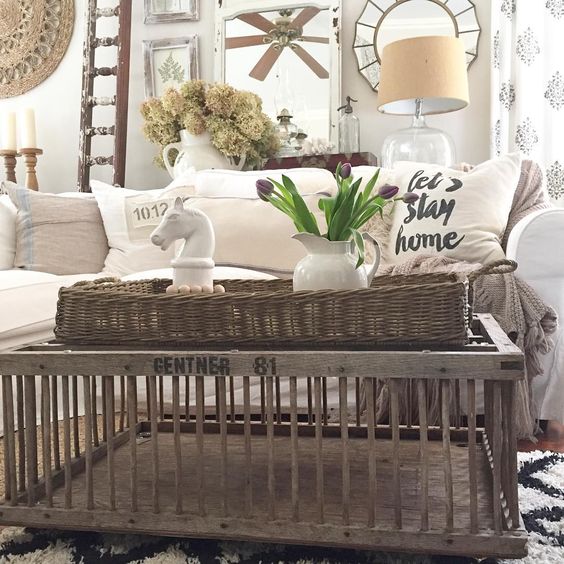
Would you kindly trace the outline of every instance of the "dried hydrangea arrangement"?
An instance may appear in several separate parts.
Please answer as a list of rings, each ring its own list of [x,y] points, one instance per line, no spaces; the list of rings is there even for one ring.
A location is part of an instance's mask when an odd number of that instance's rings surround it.
[[[152,98],[142,104],[141,113],[145,120],[143,131],[148,140],[160,146],[161,150],[168,144],[179,140],[179,132],[183,129],[194,135],[199,135],[207,131],[211,137],[212,144],[225,156],[237,158],[246,155],[246,169],[261,165],[263,160],[274,155],[279,147],[279,139],[275,131],[273,122],[262,110],[262,101],[256,94],[238,90],[227,84],[210,84],[201,80],[194,80],[184,83],[178,90],[169,88],[161,98]],[[154,159],[160,166],[164,166],[161,155]]]

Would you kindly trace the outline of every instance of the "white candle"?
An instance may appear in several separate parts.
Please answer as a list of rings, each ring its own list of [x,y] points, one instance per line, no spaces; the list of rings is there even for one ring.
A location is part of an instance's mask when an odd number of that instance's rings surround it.
[[[34,109],[28,108],[22,110],[20,116],[20,148],[37,148],[35,116]]]
[[[3,117],[2,121],[1,148],[2,150],[13,151],[17,151],[16,134],[16,116],[14,112],[7,112]]]

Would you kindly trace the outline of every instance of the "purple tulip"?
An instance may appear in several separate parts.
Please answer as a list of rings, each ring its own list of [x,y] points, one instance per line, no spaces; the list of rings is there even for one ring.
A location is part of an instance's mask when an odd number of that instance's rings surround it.
[[[344,163],[341,168],[340,175],[342,179],[346,179],[350,177],[352,170],[351,164],[349,163]]]
[[[269,198],[274,191],[274,187],[273,183],[268,180],[264,179],[259,179],[256,183],[257,193],[260,199],[264,201],[269,201]]]
[[[413,192],[407,192],[407,193],[403,195],[402,199],[405,203],[409,204],[413,204],[419,200],[419,195]]]
[[[378,192],[378,195],[383,198],[387,200],[392,198],[396,196],[399,191],[399,187],[387,184],[381,187]]]

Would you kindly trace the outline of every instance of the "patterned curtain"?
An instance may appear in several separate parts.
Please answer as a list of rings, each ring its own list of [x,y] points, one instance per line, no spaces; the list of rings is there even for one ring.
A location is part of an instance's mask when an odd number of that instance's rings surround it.
[[[491,153],[497,155],[518,150],[526,157],[539,162],[546,170],[547,187],[554,203],[564,207],[564,0],[492,0],[492,75],[491,96],[492,120]]]

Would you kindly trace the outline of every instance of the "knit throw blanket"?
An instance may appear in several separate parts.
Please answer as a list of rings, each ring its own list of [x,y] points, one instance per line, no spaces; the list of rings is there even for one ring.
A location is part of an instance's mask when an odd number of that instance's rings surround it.
[[[477,278],[474,287],[474,313],[491,313],[503,329],[524,353],[525,359],[526,380],[519,383],[517,428],[518,438],[532,438],[536,429],[537,409],[532,400],[531,385],[533,378],[542,373],[541,355],[549,351],[553,345],[549,335],[555,332],[558,323],[556,312],[542,301],[533,289],[516,275],[512,274],[493,274]],[[526,160],[522,164],[522,170],[503,242],[504,248],[511,229],[523,218],[532,212],[550,207],[543,184],[542,172],[536,163]],[[403,274],[441,272],[459,272],[468,273],[482,266],[458,261],[440,256],[426,256],[420,255],[400,265],[380,267],[379,274]],[[386,420],[389,410],[389,396],[386,383],[379,386],[377,398],[377,420]],[[439,401],[438,382],[434,382],[429,388],[430,420],[437,421],[439,416]],[[407,402],[408,388],[408,383],[401,396],[400,414],[405,417],[408,405],[417,405],[417,400]],[[411,414],[415,421],[418,415]]]
[[[512,274],[493,274],[477,278],[474,287],[474,313],[491,313],[503,329],[524,353],[525,361],[526,380],[519,382],[518,401],[517,433],[519,438],[532,438],[535,430],[536,412],[535,406],[531,399],[531,380],[542,372],[540,356],[550,350],[552,343],[549,336],[557,329],[557,317],[555,311],[541,300],[530,286]],[[454,260],[439,256],[418,256],[400,265],[383,269],[382,274],[403,274],[441,272],[458,272],[469,273],[480,266]],[[438,421],[440,405],[439,401],[438,380],[429,384],[429,421]],[[377,402],[377,420],[386,420],[388,412],[388,392],[386,384],[381,384],[378,391]],[[416,406],[417,402],[415,396],[412,402],[407,401],[408,388],[406,383],[399,412],[405,417],[408,404]],[[416,414],[412,414],[413,420],[417,419]]]

